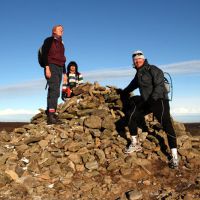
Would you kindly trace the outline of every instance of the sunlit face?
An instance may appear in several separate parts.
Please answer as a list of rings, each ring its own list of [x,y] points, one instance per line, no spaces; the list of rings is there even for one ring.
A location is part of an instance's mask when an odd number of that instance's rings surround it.
[[[143,66],[145,60],[142,58],[133,58],[133,62],[136,68],[137,69],[138,69]]]
[[[64,31],[62,26],[58,26],[58,28],[57,26],[54,32],[56,35],[62,37],[63,33],[63,31]]]
[[[76,67],[72,65],[71,67],[70,65],[70,71],[71,73],[75,73],[76,69]]]

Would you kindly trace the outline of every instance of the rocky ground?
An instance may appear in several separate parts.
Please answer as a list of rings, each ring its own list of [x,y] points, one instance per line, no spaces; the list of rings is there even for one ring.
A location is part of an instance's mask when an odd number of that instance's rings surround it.
[[[170,169],[168,166],[169,149],[166,140],[166,134],[161,130],[159,125],[156,120],[153,120],[151,115],[146,116],[146,123],[149,129],[148,133],[144,132],[139,128],[139,136],[141,144],[143,148],[142,152],[134,153],[130,155],[125,154],[124,150],[129,140],[129,135],[127,127],[123,130],[118,130],[117,125],[124,115],[122,111],[122,103],[114,87],[103,87],[97,84],[86,83],[74,90],[75,96],[64,103],[59,105],[58,116],[62,120],[62,124],[58,125],[47,125],[45,111],[40,108],[40,113],[32,118],[31,123],[23,125],[11,131],[3,130],[0,133],[0,199],[5,200],[14,200],[18,199],[35,200],[52,200],[56,199],[67,200],[92,200],[99,199],[104,200],[163,199],[182,199],[186,200],[195,199],[200,199],[200,135],[193,136],[188,132],[183,124],[177,122],[173,122],[178,138],[178,148],[180,163],[179,169]]]
[[[185,124],[186,131],[187,131],[191,133],[191,135],[195,136],[199,136],[200,134],[200,123],[185,123],[184,126]]]
[[[24,125],[30,124],[27,122],[0,122],[0,131],[5,130],[9,132],[13,131],[15,128],[22,127]],[[185,128],[187,132],[188,132],[193,136],[200,136],[200,122],[198,123],[184,123]]]

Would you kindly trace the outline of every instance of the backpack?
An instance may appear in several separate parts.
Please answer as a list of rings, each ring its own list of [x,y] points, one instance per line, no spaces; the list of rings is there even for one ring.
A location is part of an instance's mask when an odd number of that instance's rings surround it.
[[[38,50],[38,62],[41,67],[44,68],[45,66],[43,59],[42,48],[44,46],[41,46]]]
[[[169,73],[167,72],[163,72],[164,74],[164,82],[165,92],[168,93],[167,97],[168,95],[168,100],[171,101],[172,101],[173,94],[173,90],[172,79]],[[170,99],[169,97],[170,95]]]

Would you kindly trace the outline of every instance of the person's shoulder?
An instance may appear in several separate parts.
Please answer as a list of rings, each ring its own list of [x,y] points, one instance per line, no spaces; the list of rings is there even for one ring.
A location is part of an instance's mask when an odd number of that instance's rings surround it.
[[[49,42],[53,40],[53,37],[51,36],[46,38],[45,38],[44,42]]]
[[[75,73],[79,76],[82,76],[82,73],[79,72]]]
[[[162,76],[163,74],[163,73],[162,69],[161,69],[155,65],[149,65],[149,67],[148,71],[154,76],[154,75],[158,75],[158,74]]]
[[[157,69],[158,67],[156,65],[150,64],[149,63],[149,67]]]
[[[152,70],[157,71],[162,71],[160,68],[155,65],[149,65]]]

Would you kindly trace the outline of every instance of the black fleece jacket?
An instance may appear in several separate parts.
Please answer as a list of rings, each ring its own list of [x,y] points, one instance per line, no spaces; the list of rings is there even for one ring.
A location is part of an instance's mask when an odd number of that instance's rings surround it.
[[[146,59],[144,63],[144,64],[141,68],[137,69],[135,76],[128,86],[123,90],[123,93],[127,94],[138,88],[139,88],[140,92],[141,95],[144,101],[146,101],[150,99],[156,100],[159,99],[166,99],[166,94],[164,86],[164,75],[162,70],[157,67],[153,65],[150,65]]]

